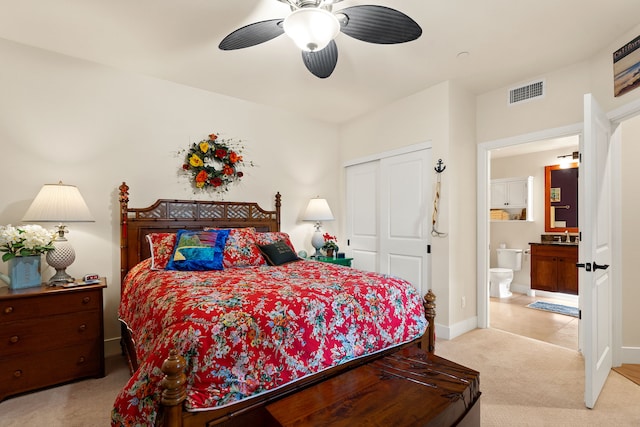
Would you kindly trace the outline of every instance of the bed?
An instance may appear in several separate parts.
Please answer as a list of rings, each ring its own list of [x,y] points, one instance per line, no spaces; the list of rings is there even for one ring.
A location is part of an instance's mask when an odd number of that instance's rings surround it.
[[[199,425],[242,425],[267,405],[405,347],[418,345],[432,354],[435,343],[435,297],[430,291],[423,299],[411,285],[401,279],[318,261],[298,260],[273,265],[269,250],[286,244],[295,253],[286,233],[280,231],[281,195],[275,194],[275,210],[267,210],[252,202],[202,201],[161,199],[145,208],[129,208],[129,187],[123,182],[119,189],[121,234],[121,303],[119,314],[122,325],[122,347],[133,375],[116,399],[112,415],[112,425],[164,425],[169,427]],[[221,269],[186,269],[167,270],[165,255],[192,231],[201,237],[204,229],[213,247],[225,239],[224,251],[211,249],[223,264]],[[263,263],[244,265],[247,255],[255,261],[255,250],[257,245]],[[167,243],[166,239],[173,234],[175,241]],[[178,257],[171,253],[169,263]]]

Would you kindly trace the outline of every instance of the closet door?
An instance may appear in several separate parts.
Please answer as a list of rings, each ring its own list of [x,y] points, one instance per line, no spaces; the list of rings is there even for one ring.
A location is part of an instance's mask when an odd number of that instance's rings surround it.
[[[347,167],[346,172],[346,208],[347,215],[346,232],[349,243],[348,250],[348,256],[354,258],[351,266],[363,270],[377,272],[379,263],[378,252],[378,243],[379,223],[378,219],[379,201],[378,195],[379,181],[379,161],[373,161]]]
[[[429,288],[430,268],[427,248],[430,243],[430,221],[431,217],[433,172],[431,166],[431,149],[421,149],[407,153],[389,156],[381,159],[353,165],[346,168],[346,232],[349,243],[348,256],[353,257],[353,267],[361,269],[394,275],[408,280],[424,295]]]
[[[380,250],[380,272],[404,278],[409,281],[424,295],[428,290],[430,273],[428,250],[430,242],[430,225],[432,202],[432,186],[431,149],[417,151],[381,159],[380,164]]]

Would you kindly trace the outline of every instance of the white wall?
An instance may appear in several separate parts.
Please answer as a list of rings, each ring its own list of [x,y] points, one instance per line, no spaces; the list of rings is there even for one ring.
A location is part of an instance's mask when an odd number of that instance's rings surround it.
[[[640,115],[622,124],[622,163],[621,167],[622,177],[622,204],[621,208],[622,228],[622,280],[623,284],[622,295],[622,321],[623,325],[622,336],[623,346],[630,347],[640,347],[640,315],[638,311],[638,301],[640,301],[640,272],[637,267],[640,256],[640,227],[638,222],[640,209],[640,197],[638,197],[638,183],[640,179],[638,171],[638,159],[640,159]],[[638,357],[635,363],[640,363],[640,359]]]
[[[175,153],[214,132],[245,141],[245,161],[254,161],[255,167],[246,169],[242,182],[224,197],[229,200],[258,201],[264,208],[272,209],[276,190],[282,193],[282,229],[290,233],[297,249],[311,250],[312,225],[300,221],[308,200],[318,194],[327,198],[338,218],[342,210],[339,190],[338,134],[336,127],[286,112],[176,84],[127,72],[6,41],[0,39],[0,55],[3,59],[0,75],[0,144],[2,150],[0,224],[19,224],[29,205],[43,184],[62,181],[78,186],[95,218],[95,223],[70,224],[68,238],[75,247],[77,258],[68,271],[77,277],[92,272],[107,276],[109,286],[105,293],[105,336],[109,341],[108,351],[117,351],[119,288],[119,246],[118,187],[123,180],[130,186],[130,207],[145,207],[158,198],[194,198],[193,191],[185,179],[177,175],[183,160]],[[338,224],[326,223],[327,232],[336,232]],[[42,273],[45,280],[54,273],[48,266]],[[209,194],[198,194],[196,198],[211,198]]]
[[[372,113],[363,116],[341,128],[341,160],[345,162],[421,142],[430,141],[432,145],[432,158],[436,161],[441,158],[447,168],[442,177],[439,227],[449,235],[443,238],[432,238],[432,288],[437,297],[437,324],[446,328],[440,336],[444,338],[458,334],[453,330],[457,322],[475,316],[475,189],[463,184],[469,172],[475,173],[474,104],[472,96],[460,87],[445,82],[401,100]],[[467,302],[463,311],[460,302],[463,295]]]

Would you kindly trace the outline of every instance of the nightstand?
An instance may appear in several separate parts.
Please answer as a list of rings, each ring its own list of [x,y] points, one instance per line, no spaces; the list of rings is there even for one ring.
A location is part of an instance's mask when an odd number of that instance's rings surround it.
[[[102,278],[100,283],[69,288],[43,286],[16,290],[0,287],[0,401],[9,396],[87,377],[101,377],[105,376],[103,317],[103,290],[106,286],[106,279]]]
[[[353,259],[354,258],[340,258],[324,257],[320,257],[318,258],[313,258],[316,260],[323,262],[341,265],[351,267],[351,263]]]

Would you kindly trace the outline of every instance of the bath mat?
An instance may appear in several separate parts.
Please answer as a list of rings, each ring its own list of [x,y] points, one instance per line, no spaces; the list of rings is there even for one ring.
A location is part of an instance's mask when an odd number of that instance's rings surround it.
[[[540,301],[536,301],[526,306],[527,307],[555,313],[575,317],[579,317],[579,312],[578,308],[564,305],[546,302]]]

